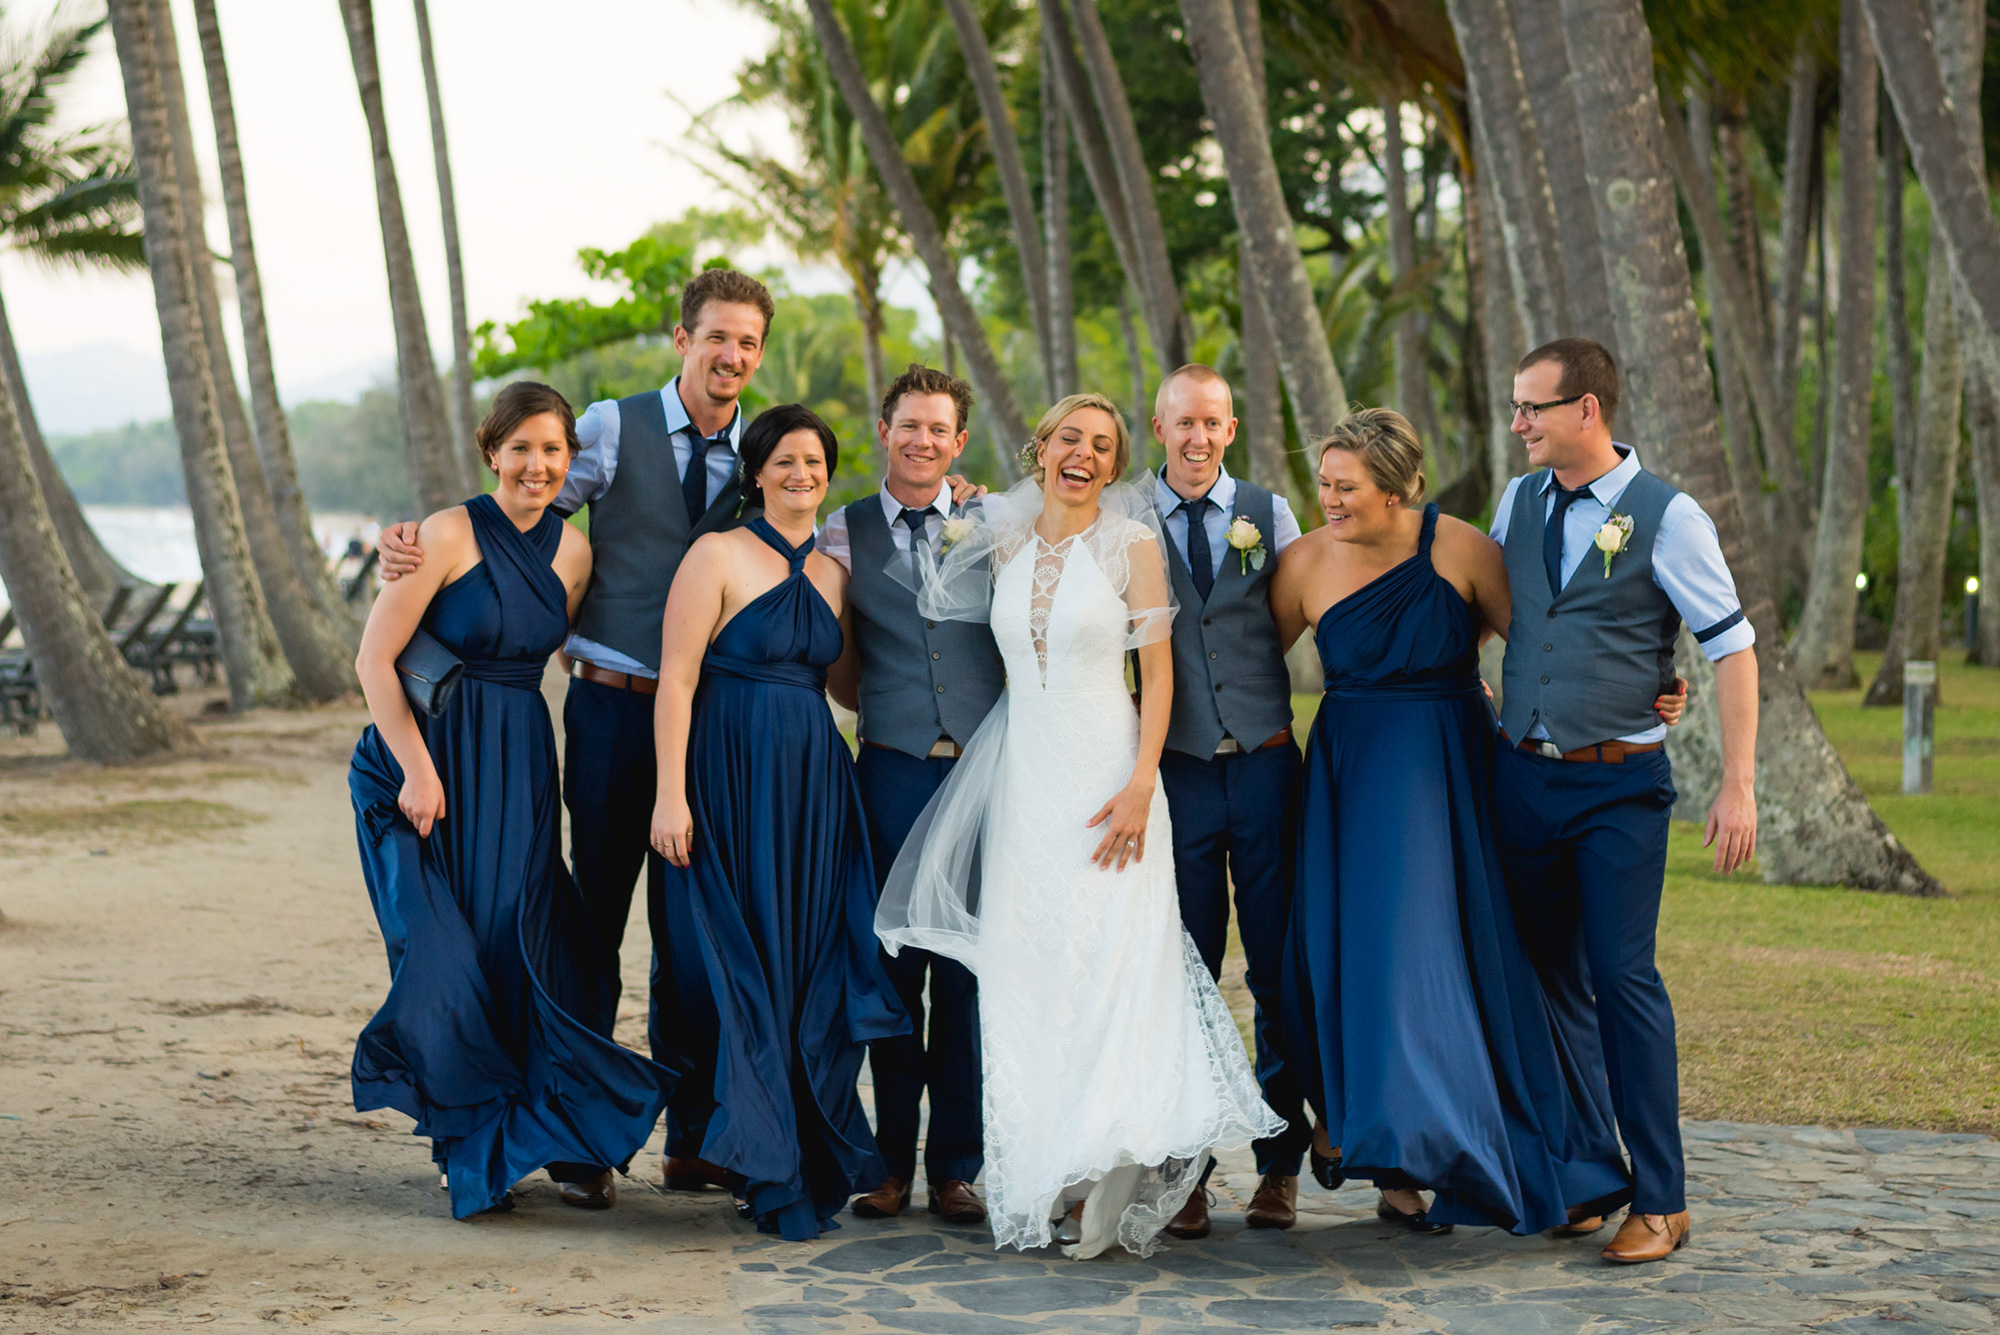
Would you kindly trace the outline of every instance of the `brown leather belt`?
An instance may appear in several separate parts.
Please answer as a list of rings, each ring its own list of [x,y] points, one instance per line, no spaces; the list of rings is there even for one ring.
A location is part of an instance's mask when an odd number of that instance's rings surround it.
[[[1291,743],[1293,739],[1292,729],[1288,726],[1265,742],[1254,748],[1246,748],[1236,739],[1226,735],[1218,745],[1214,754],[1219,755],[1238,754],[1250,750],[1272,749],[1279,746]]]
[[[1520,749],[1548,758],[1576,762],[1623,763],[1628,756],[1648,753],[1662,749],[1662,742],[1632,743],[1620,741],[1607,741],[1566,752],[1559,752],[1552,742],[1525,740],[1518,745]]]
[[[657,695],[658,680],[603,668],[582,659],[571,659],[570,676],[616,689],[625,690],[644,695]]]
[[[925,758],[960,758],[963,754],[963,748],[950,739],[941,737],[938,741],[934,742]],[[863,739],[862,744],[880,749],[896,751],[903,754],[899,749],[880,743]]]

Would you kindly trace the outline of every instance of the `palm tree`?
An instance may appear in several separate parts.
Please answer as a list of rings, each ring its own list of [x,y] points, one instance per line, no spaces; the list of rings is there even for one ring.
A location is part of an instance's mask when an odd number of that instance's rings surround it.
[[[376,49],[371,0],[339,0],[370,141],[396,344],[403,423],[420,503],[427,512],[458,504],[470,489],[463,450],[455,449],[429,339],[397,177],[388,138]]]
[[[1844,688],[1858,683],[1853,664],[1855,581],[1860,569],[1868,495],[1868,458],[1871,428],[1876,232],[1877,61],[1857,0],[1843,0],[1841,26],[1841,155],[1840,266],[1836,327],[1835,398],[1806,603],[1791,647],[1799,675],[1808,686]]]
[[[1761,819],[1760,865],[1767,880],[1783,883],[1835,883],[1896,893],[1937,894],[1943,890],[1881,823],[1827,742],[1783,647],[1774,604],[1758,567],[1750,560],[1717,429],[1714,386],[1702,345],[1671,180],[1660,152],[1663,125],[1654,80],[1654,49],[1639,0],[1561,0],[1564,36],[1586,173],[1594,206],[1615,330],[1626,374],[1631,438],[1645,441],[1651,466],[1698,501],[1714,521],[1758,641],[1761,693],[1757,790]],[[1697,654],[1690,665],[1699,676],[1706,661]],[[1542,53],[1523,49],[1524,66]]]
[[[456,446],[467,468],[468,491],[476,488],[479,475],[475,430],[469,322],[460,237],[443,113],[426,0],[413,0],[427,98],[444,239],[454,348],[452,383],[456,413]]]
[[[1051,401],[1059,397],[1054,356],[1042,230],[992,48],[971,0],[945,0],[981,108],[989,145],[1016,240],[1016,249],[1043,371],[1044,392]]]
[[[167,0],[152,0],[158,63],[179,184],[187,204],[185,219],[196,307],[213,377],[212,383],[246,539],[272,624],[303,695],[313,701],[329,700],[360,688],[352,664],[353,646],[343,631],[352,625],[344,616],[340,625],[312,595],[285,540],[257,452],[229,355],[211,251],[207,243],[200,181],[195,156],[178,45]]]
[[[218,162],[230,240],[231,260],[249,378],[256,451],[284,540],[313,601],[343,628],[354,623],[317,542],[299,480],[287,422],[278,393],[259,269],[248,211],[247,194],[231,89],[214,0],[194,0],[194,9],[217,144]]]
[[[875,102],[853,46],[834,11],[832,0],[806,0],[829,69],[854,120],[872,162],[929,277],[931,291],[940,313],[946,334],[964,349],[971,379],[1003,442],[1025,442],[1029,437],[1029,428],[974,308],[964,292],[935,214],[923,195],[882,108]]]
[[[100,762],[130,761],[163,751],[194,749],[198,743],[186,724],[166,711],[145,682],[126,662],[78,580],[59,541],[9,393],[0,388],[0,574],[46,697],[73,757]]]
[[[1059,399],[1075,392],[1078,382],[1074,282],[1070,229],[1070,163],[1071,129],[1054,71],[1053,35],[1045,23],[1041,29],[1039,101],[1041,114],[1045,272],[1048,289],[1050,351],[1046,354],[1054,372],[1054,392]]]
[[[0,74],[0,232],[17,252],[59,269],[133,271],[145,264],[141,238],[130,228],[139,212],[127,148],[107,126],[63,131],[53,127],[59,93],[87,55],[89,44],[106,26],[102,19],[85,24],[52,26],[26,45],[9,44],[10,56]],[[0,371],[51,520],[81,587],[91,603],[102,607],[118,584],[142,584],[104,549],[52,459],[34,414],[4,304],[0,299]]]
[[[1206,106],[1220,145],[1237,224],[1272,325],[1289,333],[1277,340],[1277,355],[1301,436],[1310,438],[1331,428],[1346,410],[1346,396],[1286,204],[1270,144],[1269,127],[1229,0],[1181,0],[1180,8]]]
[[[273,627],[250,552],[216,398],[216,387],[197,302],[196,280],[170,118],[158,58],[161,40],[146,0],[112,0],[110,18],[123,76],[146,240],[175,420],[208,601],[218,627],[233,708],[297,699],[297,683]]]
[[[1244,240],[1239,235],[1237,249],[1237,283],[1244,399],[1237,408],[1250,466],[1246,475],[1254,482],[1296,501],[1285,459],[1284,406],[1276,340]],[[1261,118],[1268,118],[1268,82],[1260,0],[1233,0],[1234,14],[1252,84],[1252,101]],[[1311,507],[1301,507],[1309,515]]]

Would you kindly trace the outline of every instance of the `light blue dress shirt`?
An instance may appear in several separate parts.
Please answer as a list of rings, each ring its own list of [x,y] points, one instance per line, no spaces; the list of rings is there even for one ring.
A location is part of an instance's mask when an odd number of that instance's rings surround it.
[[[1213,569],[1211,574],[1219,577],[1223,560],[1233,550],[1226,544],[1225,535],[1231,521],[1238,483],[1223,468],[1206,496],[1214,504],[1205,512],[1204,521]],[[1166,483],[1163,468],[1156,475],[1155,500],[1167,535],[1186,564],[1188,557],[1189,514],[1179,508],[1186,501]],[[1301,528],[1285,497],[1274,493],[1273,532],[1270,537],[1275,557],[1301,535]]]
[[[838,563],[852,574],[851,543],[846,506],[836,510],[822,523],[816,536],[815,550]],[[890,493],[885,481],[878,490],[878,501],[890,530],[892,543],[897,551],[905,555],[909,553],[910,529],[899,522],[904,506]],[[930,504],[934,511],[925,521],[926,540],[935,549],[945,517],[952,513],[952,490],[949,482],[941,482],[938,494]]]
[[[1652,555],[1652,576],[1691,631],[1710,662],[1752,647],[1756,633],[1745,617],[1712,520],[1690,496],[1681,492],[1668,504],[1656,533]],[[1587,494],[1571,504],[1564,517],[1561,577],[1566,585],[1581,563],[1597,552],[1593,540],[1641,465],[1634,449],[1619,443],[1620,463],[1586,487]],[[1510,481],[1495,510],[1489,536],[1504,545],[1518,487],[1527,479],[1518,476]],[[1664,724],[1618,740],[1640,743],[1664,740],[1666,729]],[[1553,504],[1552,473],[1542,474],[1544,524]],[[1538,723],[1529,739],[1547,736]]]
[[[559,514],[570,515],[605,495],[614,481],[620,449],[620,413],[617,399],[593,402],[577,420],[576,429],[580,447],[553,507]],[[660,390],[666,423],[674,451],[676,476],[684,474],[693,449],[692,438],[698,433],[678,392],[677,375]],[[657,678],[656,671],[609,647],[572,632],[564,648],[568,654],[606,669],[646,678]],[[736,472],[744,419],[740,406],[727,429],[726,448],[707,452],[708,497],[715,498]]]

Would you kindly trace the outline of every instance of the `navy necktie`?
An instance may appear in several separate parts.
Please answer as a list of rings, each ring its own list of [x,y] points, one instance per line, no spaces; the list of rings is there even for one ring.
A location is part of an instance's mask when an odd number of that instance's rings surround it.
[[[681,480],[683,492],[691,524],[699,524],[708,507],[706,456],[709,449],[720,443],[720,436],[713,438],[703,436],[691,423],[686,429],[690,440],[690,453],[687,466]]]
[[[1552,479],[1551,484],[1556,496],[1545,529],[1543,555],[1551,596],[1559,595],[1562,588],[1562,561],[1564,545],[1564,524],[1566,512],[1574,502],[1589,493],[1587,487],[1570,490],[1564,488]]]
[[[1215,578],[1214,562],[1205,523],[1205,515],[1213,502],[1205,496],[1184,501],[1179,508],[1185,513],[1188,525],[1187,552],[1190,574],[1198,593],[1205,604],[1211,593]]]
[[[909,530],[910,562],[913,584],[921,584],[921,569],[918,552],[929,544],[926,526],[928,518],[936,512],[935,505],[921,509],[903,508],[897,520]]]

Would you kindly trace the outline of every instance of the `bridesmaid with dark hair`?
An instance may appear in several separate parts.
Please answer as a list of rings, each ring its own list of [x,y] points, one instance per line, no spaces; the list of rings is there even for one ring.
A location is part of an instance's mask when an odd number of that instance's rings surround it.
[[[666,604],[655,722],[659,770],[652,844],[673,865],[689,869],[693,915],[721,1024],[712,1116],[700,1157],[723,1167],[761,1230],[804,1241],[839,1226],[834,1218],[853,1194],[873,1188],[887,1175],[855,1086],[867,1042],[909,1032],[909,1021],[879,962],[873,929],[876,889],[852,760],[825,701],[826,673],[844,650],[848,574],[838,563],[813,551],[816,516],[837,463],[837,441],[823,420],[799,404],[770,408],[746,429],[739,449],[746,505],[763,509],[742,528],[705,535],[689,549]]]
[[[456,1218],[512,1207],[511,1184],[546,1165],[568,1204],[606,1209],[615,1198],[609,1165],[623,1165],[646,1141],[674,1083],[670,1071],[592,1031],[574,1017],[591,1015],[609,978],[593,967],[582,902],[560,855],[561,808],[553,731],[540,688],[547,657],[562,643],[591,571],[591,550],[583,535],[549,512],[577,448],[573,414],[559,392],[525,381],[502,389],[477,438],[498,489],[424,519],[418,540],[427,558],[414,572],[384,587],[371,612],[356,664],[373,721],[355,749],[349,777],[364,875],[388,951],[392,981],[387,1000],[359,1036],[351,1070],[355,1109],[395,1108],[416,1120],[415,1134],[431,1137]],[[396,664],[420,627],[463,662],[457,691],[434,717],[412,712]]]

